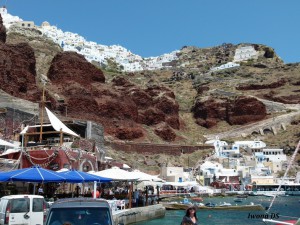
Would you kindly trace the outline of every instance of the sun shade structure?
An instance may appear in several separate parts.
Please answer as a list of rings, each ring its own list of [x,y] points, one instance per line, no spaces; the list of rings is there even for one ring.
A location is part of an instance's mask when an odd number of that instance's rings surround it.
[[[47,127],[52,126],[54,130],[58,132],[62,131],[63,133],[71,135],[76,137],[80,137],[80,136],[70,129],[57,118],[47,107],[45,107],[47,114],[51,124],[43,124],[43,127]],[[22,134],[26,134],[29,128],[32,127],[42,127],[39,125],[35,125],[33,126],[27,126],[19,133]]]
[[[112,179],[113,180],[125,180],[130,181],[137,180],[140,178],[134,174],[131,174],[130,172],[120,169],[116,167],[117,168],[113,168],[100,171],[92,173],[92,174],[103,177]]]
[[[62,182],[66,181],[66,178],[58,173],[51,170],[49,170],[42,168],[38,166],[33,166],[33,167],[22,169],[10,171],[8,172],[0,173],[0,181],[15,181],[36,182],[43,183],[52,182]]]
[[[138,180],[139,181],[149,181],[160,182],[164,182],[164,180],[155,176],[142,172],[138,170],[136,170],[132,172],[129,173],[133,174],[133,176],[139,177]]]
[[[66,182],[71,183],[77,183],[90,182],[94,182],[94,181],[102,183],[112,181],[112,179],[98,176],[93,174],[80,171],[76,170],[72,170],[68,171],[63,171],[58,173],[62,175],[60,176],[65,176],[66,180]]]
[[[45,107],[48,117],[53,128],[57,131],[63,130],[62,131],[62,132],[76,137],[80,137],[80,136],[70,129],[57,118],[47,107]]]
[[[19,147],[11,143],[4,140],[0,139],[0,146],[3,146],[12,147],[14,148]]]

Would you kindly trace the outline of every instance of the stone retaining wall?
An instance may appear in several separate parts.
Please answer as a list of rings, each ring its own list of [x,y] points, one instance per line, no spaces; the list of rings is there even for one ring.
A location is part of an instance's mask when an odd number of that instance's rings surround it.
[[[165,206],[164,208],[162,204],[156,204],[158,205],[154,205],[143,207],[134,208],[120,211],[120,212],[113,213],[113,218],[115,225],[119,223],[123,223],[125,225],[148,220],[164,217],[166,211]]]
[[[196,151],[207,150],[213,150],[214,148],[213,146],[205,145],[194,146],[192,145],[181,145],[163,144],[159,144],[137,143],[109,143],[110,146],[114,149],[119,151],[130,152],[135,152],[141,154],[147,155],[160,154],[164,154],[176,156],[180,156],[182,154],[188,153],[188,154],[192,153]]]

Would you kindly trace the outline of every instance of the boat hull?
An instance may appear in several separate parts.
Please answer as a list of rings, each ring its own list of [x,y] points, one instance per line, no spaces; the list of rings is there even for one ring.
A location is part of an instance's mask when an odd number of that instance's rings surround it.
[[[262,205],[258,204],[256,205],[248,205],[222,206],[209,207],[205,206],[199,206],[195,205],[198,210],[230,210],[249,211],[259,211],[264,210],[264,207]],[[164,207],[168,210],[185,210],[189,207],[193,205],[192,204],[188,204],[172,203],[162,203]]]

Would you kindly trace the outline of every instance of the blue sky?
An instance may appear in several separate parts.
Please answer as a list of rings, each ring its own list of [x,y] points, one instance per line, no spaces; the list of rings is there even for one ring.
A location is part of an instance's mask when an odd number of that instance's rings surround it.
[[[300,62],[300,0],[176,0],[83,0],[1,0],[0,4],[6,5],[10,14],[19,16],[24,20],[32,20],[38,25],[47,20],[51,25],[55,25],[62,30],[77,33],[88,40],[107,45],[118,44],[143,57],[156,56],[180,49],[184,46],[196,46],[202,48],[216,46],[226,42],[235,44],[242,43],[251,43],[264,44],[274,48],[276,52],[286,63],[295,62]]]

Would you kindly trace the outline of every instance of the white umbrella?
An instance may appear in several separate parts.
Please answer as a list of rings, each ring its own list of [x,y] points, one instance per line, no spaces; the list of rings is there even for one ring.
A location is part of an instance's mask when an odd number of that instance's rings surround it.
[[[138,170],[134,170],[136,171],[130,172],[130,173],[139,178],[138,181],[148,181],[163,182],[163,180],[162,179],[157,177],[158,176],[155,176],[142,172]]]
[[[130,173],[130,172],[124,170],[116,167],[113,168],[104,170],[92,173],[93,174],[103,177],[112,179],[113,180],[126,180],[130,181],[137,180],[139,177],[135,175]]]

